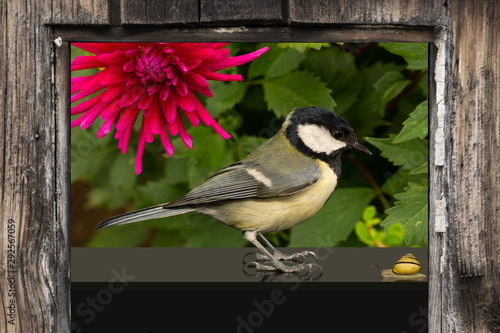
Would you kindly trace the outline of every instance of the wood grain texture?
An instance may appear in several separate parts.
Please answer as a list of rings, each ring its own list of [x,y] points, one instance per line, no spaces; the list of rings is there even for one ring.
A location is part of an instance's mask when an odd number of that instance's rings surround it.
[[[452,100],[451,99],[452,119],[452,145],[450,203],[452,215],[450,220],[455,232],[449,248],[450,254],[456,257],[458,272],[449,282],[456,282],[449,297],[460,316],[455,324],[465,332],[500,332],[500,228],[498,223],[500,210],[500,166],[499,162],[500,150],[500,81],[500,4],[497,0],[476,2],[462,1],[453,2],[450,7],[452,28],[451,41],[453,47],[450,55]]]
[[[0,22],[2,37],[0,60],[0,106],[3,110],[0,119],[0,332],[70,332],[69,301],[69,137],[67,107],[68,94],[67,90],[69,51],[68,40],[95,41],[162,41],[209,41],[348,41],[437,42],[430,47],[430,59],[436,59],[440,51],[444,52],[444,63],[439,66],[430,61],[430,142],[436,144],[439,130],[444,148],[444,163],[436,163],[439,158],[435,150],[430,148],[430,225],[429,332],[500,332],[500,228],[497,221],[500,213],[500,88],[500,5],[498,1],[396,0],[359,1],[257,0],[250,1],[160,0],[135,1],[129,0],[24,0],[16,1],[2,0],[0,7]],[[16,264],[13,282],[15,288],[16,325],[8,325],[9,283],[6,250],[9,240],[7,226],[9,220],[15,221]],[[52,39],[63,36],[63,47],[55,48]],[[444,108],[443,118],[438,118],[439,104]],[[444,76],[433,76],[440,70],[444,70]],[[444,222],[439,226],[434,223],[442,217]]]
[[[53,0],[47,4],[53,10],[47,12],[47,16],[44,17],[44,23],[52,24],[93,25],[104,25],[109,24],[109,20],[108,1],[98,0]]]
[[[279,23],[283,21],[283,17],[282,13],[286,0],[233,0],[229,1],[225,0],[200,0],[200,22],[213,24],[216,23],[237,23],[238,25]]]
[[[309,1],[311,0],[289,0],[288,10],[289,22],[292,24],[308,24],[312,23],[321,24],[381,24],[422,26],[429,25],[433,26],[443,24],[447,21],[447,0],[442,0],[438,1],[434,0],[380,0],[376,1],[370,0],[361,0],[357,1],[345,0],[339,0],[335,1],[327,0]]]
[[[0,84],[0,107],[2,111],[0,119],[0,205],[0,332],[41,332],[70,331],[69,302],[69,255],[67,239],[62,240],[58,237],[68,238],[68,233],[61,233],[62,227],[56,219],[56,207],[54,199],[56,179],[55,166],[56,157],[53,84],[53,36],[50,28],[43,25],[51,15],[51,1],[28,0],[3,2],[1,7],[2,57],[0,68],[3,77]],[[8,245],[15,245],[14,262],[7,255]],[[11,316],[13,308],[8,308],[12,303],[15,308],[15,318]],[[12,233],[7,231],[8,225],[15,225]],[[15,319],[14,323],[8,323],[10,319]]]
[[[147,0],[143,1],[131,0],[120,0],[121,16],[121,23],[125,25],[134,24],[151,24],[155,25],[162,24],[174,24],[178,25],[182,24],[195,23],[199,22],[198,4],[198,0]]]
[[[417,27],[407,29],[388,27],[383,27],[376,29],[372,27],[358,27],[354,28],[344,27],[241,27],[194,27],[179,29],[150,26],[138,26],[133,29],[122,27],[98,28],[86,27],[75,30],[70,27],[54,27],[54,34],[68,40],[86,42],[84,41],[114,42],[118,41],[131,42],[161,42],[167,40],[171,42],[228,42],[321,42],[327,41],[357,42],[367,42],[375,40],[381,42],[433,42],[433,28]]]

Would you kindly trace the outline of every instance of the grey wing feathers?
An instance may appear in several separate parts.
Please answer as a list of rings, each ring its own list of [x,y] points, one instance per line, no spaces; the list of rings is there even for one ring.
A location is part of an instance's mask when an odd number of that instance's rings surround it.
[[[193,208],[182,208],[166,209],[162,207],[166,204],[162,204],[160,205],[154,206],[136,211],[127,213],[109,218],[100,222],[94,230],[99,230],[110,226],[126,224],[146,220],[160,218],[182,214],[193,211]]]
[[[186,195],[174,201],[163,206],[165,208],[193,205],[214,202],[222,200],[232,200],[250,198],[269,198],[292,195],[316,182],[320,176],[319,168],[314,164],[308,166],[309,170],[303,173],[308,176],[302,178],[298,177],[293,173],[283,172],[271,172],[257,163],[246,163],[238,162],[216,173]],[[256,172],[263,177],[271,181],[263,181],[256,178],[255,174]],[[249,169],[255,170],[249,174]]]

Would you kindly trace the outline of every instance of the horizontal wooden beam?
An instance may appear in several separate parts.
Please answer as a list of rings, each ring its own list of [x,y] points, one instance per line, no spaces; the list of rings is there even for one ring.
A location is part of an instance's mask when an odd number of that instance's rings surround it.
[[[432,27],[412,27],[363,25],[346,27],[347,26],[331,26],[325,27],[320,26],[310,27],[255,27],[199,28],[195,27],[183,29],[145,26],[99,28],[54,26],[54,36],[59,37],[66,41],[75,42],[212,42],[338,42],[425,42],[430,43],[434,41]]]

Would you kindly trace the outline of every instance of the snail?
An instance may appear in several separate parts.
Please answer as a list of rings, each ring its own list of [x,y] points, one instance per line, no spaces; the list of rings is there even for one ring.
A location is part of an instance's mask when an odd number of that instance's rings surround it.
[[[420,281],[426,278],[426,275],[419,273],[421,266],[420,264],[414,255],[409,253],[403,256],[397,261],[392,269],[383,269],[377,265],[372,266],[380,270],[381,270],[382,281],[407,282]]]

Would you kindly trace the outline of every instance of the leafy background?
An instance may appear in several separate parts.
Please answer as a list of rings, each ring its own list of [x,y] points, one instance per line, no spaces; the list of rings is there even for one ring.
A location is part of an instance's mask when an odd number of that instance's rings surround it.
[[[428,60],[427,44],[384,43],[378,44],[281,43],[275,44],[233,43],[228,46],[232,55],[247,53],[266,45],[270,47],[269,51],[247,65],[225,70],[229,73],[242,73],[244,82],[210,82],[214,98],[198,96],[209,112],[232,137],[225,141],[211,129],[203,126],[187,129],[193,139],[192,151],[185,147],[178,137],[173,138],[174,154],[172,158],[167,157],[159,141],[147,145],[143,156],[143,172],[137,177],[134,171],[135,153],[133,142],[137,143],[139,126],[134,129],[127,154],[120,154],[112,133],[101,139],[95,138],[101,123],[97,121],[85,131],[78,127],[71,130],[72,246],[116,247],[149,246],[248,246],[240,232],[206,216],[190,214],[91,231],[100,220],[121,213],[173,200],[181,196],[218,170],[241,159],[278,131],[284,118],[295,107],[315,105],[333,110],[344,117],[353,127],[359,139],[373,151],[372,157],[352,150],[343,154],[343,173],[337,188],[324,208],[310,220],[291,229],[265,235],[275,246],[427,246],[428,242],[428,87]],[[87,54],[78,48],[72,48],[72,57]],[[74,76],[93,74],[92,70],[73,72]]]

